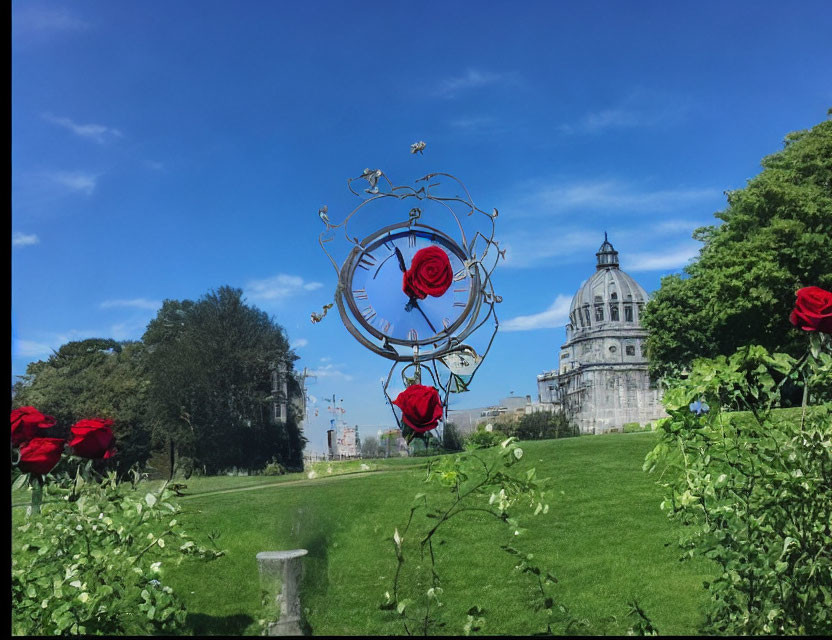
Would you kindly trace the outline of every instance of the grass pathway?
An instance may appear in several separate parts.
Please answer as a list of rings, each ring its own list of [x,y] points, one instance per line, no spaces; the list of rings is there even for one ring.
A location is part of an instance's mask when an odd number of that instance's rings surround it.
[[[209,490],[195,493],[185,493],[176,497],[177,501],[203,497],[269,488],[279,488],[315,485],[323,483],[373,475],[410,472],[414,469],[412,467],[393,468],[351,472],[326,476],[285,481],[242,487]]]

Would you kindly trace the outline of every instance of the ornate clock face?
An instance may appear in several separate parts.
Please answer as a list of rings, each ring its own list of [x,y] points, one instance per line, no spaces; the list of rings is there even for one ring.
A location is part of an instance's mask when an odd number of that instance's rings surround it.
[[[371,335],[390,344],[409,346],[418,345],[427,347],[429,351],[436,352],[463,328],[466,320],[475,320],[471,313],[479,300],[479,276],[476,269],[472,269],[473,275],[465,266],[466,254],[452,239],[438,231],[406,223],[385,229],[371,236],[355,248],[343,266],[341,281],[347,305],[356,322]],[[454,275],[451,284],[441,296],[413,299],[403,291],[403,272],[410,268],[413,257],[419,250],[430,246],[440,247],[448,257]]]

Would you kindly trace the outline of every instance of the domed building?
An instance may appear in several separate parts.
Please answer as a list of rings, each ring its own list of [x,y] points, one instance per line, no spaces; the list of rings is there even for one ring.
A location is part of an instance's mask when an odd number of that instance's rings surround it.
[[[660,402],[660,391],[649,379],[646,352],[647,331],[640,326],[641,313],[648,299],[646,291],[630,276],[619,268],[618,253],[607,239],[605,232],[605,239],[597,254],[596,272],[583,283],[572,299],[566,331],[566,342],[561,346],[557,369],[537,376],[540,404],[551,409],[570,413],[583,433],[602,433],[621,429],[625,423],[646,423],[666,415]]]

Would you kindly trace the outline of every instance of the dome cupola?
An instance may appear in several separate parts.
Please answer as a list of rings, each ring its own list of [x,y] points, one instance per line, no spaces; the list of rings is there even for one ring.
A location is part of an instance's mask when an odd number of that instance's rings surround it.
[[[597,261],[596,269],[598,270],[610,268],[618,269],[619,267],[618,253],[607,239],[607,234],[605,231],[605,239],[598,252],[596,253]]]
[[[639,328],[641,312],[648,299],[648,294],[632,277],[619,268],[618,253],[608,240],[605,232],[605,240],[596,254],[598,261],[596,271],[589,279],[584,282],[571,301],[569,313],[568,335],[575,336],[586,331],[603,328]]]

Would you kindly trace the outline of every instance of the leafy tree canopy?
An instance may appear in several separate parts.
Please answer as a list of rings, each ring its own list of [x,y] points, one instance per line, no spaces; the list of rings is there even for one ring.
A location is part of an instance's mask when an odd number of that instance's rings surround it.
[[[154,445],[174,443],[181,460],[212,473],[231,466],[261,468],[272,456],[289,469],[302,466],[302,451],[305,441],[288,397],[289,419],[277,424],[271,412],[273,398],[272,371],[282,362],[286,365],[287,395],[291,398],[301,391],[292,374],[292,362],[298,358],[290,351],[285,331],[265,313],[244,303],[241,289],[222,287],[205,295],[196,302],[167,300],[149,325],[143,338],[148,350],[150,378],[149,413],[153,425]]]
[[[802,349],[802,335],[794,330],[788,318],[795,301],[795,290],[811,284],[832,291],[832,121],[827,120],[808,130],[793,132],[786,136],[782,150],[762,160],[763,171],[742,189],[726,192],[728,207],[715,215],[723,224],[696,228],[693,237],[703,243],[698,259],[684,269],[685,275],[672,275],[662,278],[661,286],[645,309],[643,324],[651,332],[648,340],[651,374],[656,377],[671,375],[688,366],[694,358],[732,354],[739,346],[755,343],[771,351],[783,351],[796,356]]]

